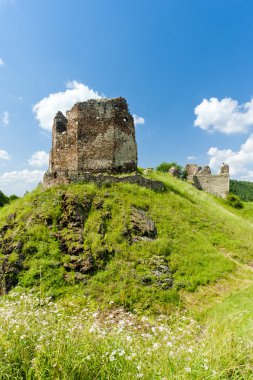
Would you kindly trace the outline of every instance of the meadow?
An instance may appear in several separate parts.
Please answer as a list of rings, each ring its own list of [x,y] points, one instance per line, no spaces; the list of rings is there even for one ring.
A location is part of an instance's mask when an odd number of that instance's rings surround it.
[[[244,208],[238,211],[227,205],[225,201],[196,190],[186,183],[164,174],[154,173],[150,176],[164,181],[166,191],[160,193],[130,185],[114,185],[98,188],[92,185],[72,185],[44,191],[38,189],[6,206],[0,210],[0,230],[5,231],[7,216],[16,214],[15,220],[7,223],[12,226],[2,235],[1,258],[15,267],[21,253],[25,258],[22,269],[14,275],[17,283],[7,294],[3,294],[0,300],[0,379],[160,379],[253,379],[252,331],[253,327],[253,224],[253,208],[250,202],[244,204]],[[69,252],[62,253],[57,236],[64,233],[67,237],[68,249],[72,249],[77,236],[66,222],[62,229],[62,220],[73,213],[73,208],[85,201],[93,200],[85,215],[82,246],[85,252],[93,255],[97,268],[79,281],[75,281],[74,271],[65,271],[65,265],[71,258]],[[155,221],[158,233],[157,238],[151,241],[138,241],[131,244],[126,240],[124,232],[129,225],[132,206],[145,210]],[[172,284],[168,288],[155,273],[162,260],[168,264]],[[67,208],[61,209],[62,193],[68,200]],[[15,250],[17,240],[22,242],[22,253]],[[3,249],[11,242],[12,251],[7,254]],[[101,235],[101,222],[105,229]],[[3,276],[0,283],[3,289]]]

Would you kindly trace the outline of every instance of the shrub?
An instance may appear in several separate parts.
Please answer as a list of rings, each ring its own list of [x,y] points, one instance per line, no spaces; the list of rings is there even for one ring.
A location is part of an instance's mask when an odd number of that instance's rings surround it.
[[[162,172],[167,173],[172,166],[177,166],[177,163],[175,162],[167,163],[169,162],[163,162],[155,168],[157,169],[155,170]]]
[[[174,166],[177,169],[178,173],[177,177],[182,179],[186,178],[186,173],[184,168],[176,163],[177,162],[169,162],[171,163],[166,162],[162,162],[161,164],[156,167],[156,171],[167,173],[169,172],[170,168]]]
[[[243,204],[239,196],[236,195],[232,193],[229,193],[226,198],[226,202],[228,205],[237,209],[241,209],[243,208]]]
[[[4,193],[0,191],[0,207],[4,206],[4,205],[9,203],[9,199]]]
[[[11,202],[17,199],[19,199],[19,197],[17,195],[13,194],[11,196],[10,194],[9,201]]]

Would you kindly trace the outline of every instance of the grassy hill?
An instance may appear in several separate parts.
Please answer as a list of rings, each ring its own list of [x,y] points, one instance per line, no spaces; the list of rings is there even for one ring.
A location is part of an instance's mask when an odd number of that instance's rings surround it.
[[[253,208],[250,203],[240,211],[226,205],[224,201],[197,190],[190,185],[166,174],[152,173],[151,177],[163,181],[166,189],[163,193],[128,184],[108,184],[100,188],[90,184],[61,186],[43,191],[39,188],[33,192],[0,209],[0,288],[3,295],[0,307],[0,325],[5,326],[0,337],[0,352],[7,355],[0,367],[1,378],[72,379],[134,379],[140,377],[147,379],[205,379],[238,379],[251,378],[253,361],[250,336],[253,327],[251,298],[253,294]],[[18,322],[14,315],[23,316]],[[47,341],[54,339],[52,347]]]

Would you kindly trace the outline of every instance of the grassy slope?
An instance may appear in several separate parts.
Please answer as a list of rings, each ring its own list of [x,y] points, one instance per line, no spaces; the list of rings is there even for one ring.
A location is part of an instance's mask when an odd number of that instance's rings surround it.
[[[229,279],[238,274],[239,267],[237,261],[249,265],[253,264],[253,237],[249,206],[247,210],[239,212],[225,206],[223,202],[207,194],[196,190],[188,184],[166,175],[153,173],[154,178],[164,181],[166,188],[165,193],[156,193],[150,190],[127,184],[117,184],[99,189],[92,185],[74,185],[42,191],[38,189],[10,205],[3,208],[0,213],[0,229],[6,222],[6,217],[13,213],[17,214],[14,227],[8,231],[6,236],[15,241],[23,241],[24,269],[19,276],[19,284],[26,287],[37,286],[46,293],[55,295],[67,292],[84,293],[95,298],[106,305],[110,301],[134,309],[145,309],[159,312],[169,310],[171,306],[179,303],[184,297],[185,291],[195,292],[199,287],[217,283],[218,279]],[[91,253],[96,260],[97,270],[91,275],[86,275],[85,284],[75,284],[74,271],[66,273],[63,264],[70,260],[70,256],[67,252],[62,253],[57,236],[59,228],[59,220],[65,216],[61,204],[62,194],[66,194],[70,205],[73,201],[78,204],[93,199],[85,217],[83,235],[84,241],[81,245],[84,256]],[[153,241],[129,244],[124,236],[124,230],[128,227],[132,206],[146,210],[156,223],[159,237]],[[174,283],[171,289],[162,289],[153,274],[155,267],[154,261],[159,261],[160,256],[167,261],[171,270]],[[61,232],[67,236],[69,246],[79,244],[70,226],[65,227]],[[14,250],[8,259],[15,261],[17,254]],[[101,223],[106,232],[101,236]],[[104,201],[102,208],[95,205]],[[110,214],[109,218],[103,218],[106,213]]]
[[[0,211],[0,228],[4,225],[7,216],[17,211],[17,225],[8,234],[23,240],[26,254],[26,270],[20,274],[19,281],[23,287],[37,286],[40,295],[69,293],[55,303],[43,303],[38,299],[19,297],[14,293],[0,303],[0,352],[3,359],[0,365],[0,379],[10,378],[61,379],[164,379],[251,379],[253,362],[252,352],[253,314],[252,300],[253,294],[253,225],[253,206],[248,202],[243,210],[235,210],[225,205],[223,201],[195,189],[186,183],[165,175],[154,173],[153,177],[164,181],[168,190],[163,193],[155,193],[149,190],[129,185],[116,185],[99,189],[91,185],[74,185],[46,191],[37,190]],[[94,198],[85,223],[83,249],[93,253],[101,268],[87,278],[86,285],[76,284],[69,271],[65,282],[62,263],[68,261],[68,255],[61,253],[55,234],[59,229],[59,221],[62,216],[61,201],[63,193],[80,202]],[[140,242],[129,245],[122,233],[128,224],[132,205],[146,210],[156,222],[159,238],[150,242]],[[152,277],[154,256],[167,258],[172,271],[174,284],[172,289],[161,289]],[[119,304],[131,309],[138,309],[138,314],[162,311],[172,313],[168,321],[154,317],[151,321],[131,321],[131,316],[117,309]],[[100,232],[101,220],[105,221],[105,234],[102,239]],[[176,304],[184,305],[188,311],[176,310]],[[151,276],[151,282],[144,286],[142,279]],[[100,313],[94,313],[98,308],[91,298],[98,300]],[[102,198],[104,202],[102,209],[96,207]],[[46,220],[54,220],[50,228],[45,224]],[[111,218],[103,219],[103,214],[110,212]],[[111,315],[102,309],[111,307]],[[66,234],[71,235],[71,231],[66,227]],[[74,243],[69,235],[69,245]],[[193,321],[192,316],[200,322]],[[90,296],[83,298],[84,293]]]

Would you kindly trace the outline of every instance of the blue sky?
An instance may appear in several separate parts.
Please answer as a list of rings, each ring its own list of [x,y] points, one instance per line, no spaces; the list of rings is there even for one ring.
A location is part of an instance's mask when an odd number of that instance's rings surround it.
[[[8,194],[13,193],[20,194],[34,187],[46,169],[47,154],[51,145],[51,137],[48,122],[55,107],[65,107],[77,98],[83,100],[94,93],[108,97],[122,96],[126,98],[132,113],[144,119],[144,123],[136,125],[139,165],[143,167],[154,167],[162,161],[176,161],[182,165],[188,162],[195,162],[201,165],[210,164],[214,172],[224,160],[230,165],[232,177],[253,181],[253,27],[253,2],[249,0],[63,0],[0,0],[0,189]]]

